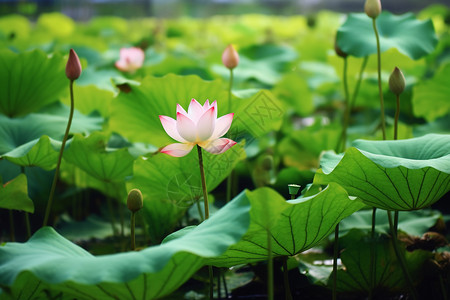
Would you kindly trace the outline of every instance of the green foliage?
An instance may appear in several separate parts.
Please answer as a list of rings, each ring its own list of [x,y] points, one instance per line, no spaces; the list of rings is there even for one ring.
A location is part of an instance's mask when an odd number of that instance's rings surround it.
[[[32,297],[40,298],[45,297],[44,289],[61,292],[66,296],[78,299],[100,299],[106,297],[118,297],[122,299],[152,299],[159,298],[175,290],[195,272],[205,264],[206,259],[219,256],[231,245],[236,243],[249,227],[249,206],[247,198],[242,194],[212,217],[181,238],[171,241],[159,246],[150,247],[139,252],[130,252],[96,257],[62,237],[49,227],[42,228],[26,243],[9,243],[0,248],[0,264],[2,268],[0,275],[0,286],[7,292],[6,296],[16,299],[24,291]]]
[[[316,174],[314,182],[320,184],[326,184],[330,182],[335,182],[341,185],[352,195],[358,197],[368,205],[388,210],[413,210],[427,207],[437,201],[450,190],[450,150],[448,146],[450,139],[450,135],[434,135],[430,134],[423,137],[406,140],[392,141],[369,141],[359,140],[354,143],[354,147],[348,149],[343,156],[328,152],[322,158],[321,164],[322,168]]]
[[[387,12],[382,12],[376,20],[380,38],[381,51],[385,51],[391,48],[395,47],[402,53],[413,59],[418,59],[432,52],[436,46],[437,42],[437,38],[431,20],[423,21],[418,20],[410,13],[398,16]],[[372,19],[365,14],[350,14],[345,22],[339,29],[337,35],[337,42],[339,46],[345,53],[358,57],[368,56],[376,53],[376,42],[372,23]]]
[[[37,50],[17,54],[9,50],[4,49],[0,51],[0,68],[2,71],[0,74],[0,113],[4,114],[10,117],[22,116],[36,111],[46,105],[55,102],[62,93],[68,86],[69,81],[65,76],[64,70],[65,64],[64,59],[59,55],[55,55],[48,57],[44,52]]]
[[[9,182],[3,183],[0,179],[0,208],[18,210],[28,212],[34,212],[34,206],[32,200],[28,197],[27,179],[24,174],[21,174]]]
[[[314,195],[287,201],[274,191],[267,188],[258,189],[252,192],[246,192],[251,204],[250,216],[251,216],[250,228],[238,243],[232,246],[220,257],[210,259],[209,263],[218,266],[230,266],[265,260],[268,256],[267,243],[267,231],[269,231],[272,238],[272,251],[274,256],[292,256],[315,246],[330,234],[341,220],[363,207],[361,201],[349,199],[347,192],[336,184],[332,183],[322,191]]]
[[[450,87],[448,84],[448,79],[450,75],[450,65],[449,63],[442,66],[431,79],[426,80],[419,83],[414,87],[412,101],[414,114],[419,117],[423,117],[429,121],[433,121],[440,117],[445,116],[450,114],[450,101],[448,101],[448,96],[450,92]]]

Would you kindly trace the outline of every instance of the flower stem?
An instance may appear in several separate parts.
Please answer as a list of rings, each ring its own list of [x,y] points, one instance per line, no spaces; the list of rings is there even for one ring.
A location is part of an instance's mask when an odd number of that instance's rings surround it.
[[[270,231],[271,230],[267,229],[267,242],[268,256],[267,260],[268,268],[268,285],[267,290],[268,296],[268,300],[274,300],[274,289],[273,278],[274,280],[273,271],[273,262],[272,245],[272,241]]]
[[[376,250],[375,245],[375,237],[376,215],[376,208],[373,208],[372,215],[372,220],[371,237],[370,242],[371,240],[370,255],[369,276],[369,293],[368,298],[369,300],[373,299],[373,291],[375,287],[375,270],[376,272],[375,265]]]
[[[394,131],[394,140],[397,140],[398,138],[398,123],[400,108],[400,96],[398,93],[396,96],[396,110],[395,114]]]
[[[43,226],[47,225],[52,206],[52,204],[56,187],[60,167],[63,153],[65,146],[69,133],[73,117],[74,109],[74,105],[73,86],[74,80],[70,80],[70,95],[71,103],[69,116],[67,125],[65,133],[63,139],[59,154],[56,168],[52,185],[45,213],[44,221],[43,222]]]
[[[24,212],[24,216],[26,229],[27,238],[28,240],[31,236],[31,228],[29,214],[28,212]],[[25,169],[24,165],[23,167],[22,165],[20,168],[22,175],[23,173],[26,177]]]
[[[202,187],[204,200],[205,218],[206,221],[209,217],[209,209],[208,196],[205,177],[203,162],[202,150],[200,146],[198,145],[197,144],[197,148],[199,163],[200,172]],[[213,300],[213,271],[212,266],[208,265],[209,279],[209,299]]]
[[[202,186],[204,200],[205,220],[209,218],[209,213],[208,196],[206,184],[204,169],[203,163],[202,150],[200,146],[198,144],[197,147],[199,162],[200,173]]]
[[[337,264],[339,245],[338,247],[339,231],[339,223],[338,223],[335,228],[335,238],[333,256],[333,269],[332,288],[332,299],[335,300],[337,299]]]
[[[286,256],[284,257],[283,258],[283,274],[284,280],[285,298],[287,300],[291,300],[293,299],[292,296],[289,281],[288,271],[287,264],[288,257]]]
[[[336,147],[336,152],[341,152],[345,150],[346,141],[348,124],[349,124],[350,110],[350,101],[349,97],[348,80],[347,69],[348,71],[348,62],[347,57],[344,58],[343,75],[344,98],[345,102],[344,107],[343,126],[340,137],[338,141],[338,143]]]
[[[134,251],[136,247],[135,244],[135,212],[132,212],[131,215],[131,246],[131,250]]]
[[[232,196],[232,186],[234,174],[233,169],[227,178],[226,185],[226,201],[227,203],[231,200]],[[229,85],[228,92],[228,112],[232,111],[231,110],[232,89],[233,79],[233,69],[230,69]]]
[[[376,24],[376,19],[374,18],[372,19],[373,23],[373,28],[375,33],[377,48],[377,58],[378,64],[377,62],[378,76],[378,85],[380,101],[381,123],[381,127],[383,136],[383,140],[386,140],[385,120],[384,111],[384,104],[382,87],[381,76],[381,56],[380,43],[379,36]]]
[[[398,262],[399,263],[402,270],[405,278],[410,290],[410,292],[412,299],[417,300],[418,298],[417,293],[413,284],[413,282],[409,272],[407,268],[406,263],[404,256],[401,255],[397,237],[396,230],[395,230],[390,211],[387,211],[389,224],[392,237],[392,242],[395,254],[396,254]]]

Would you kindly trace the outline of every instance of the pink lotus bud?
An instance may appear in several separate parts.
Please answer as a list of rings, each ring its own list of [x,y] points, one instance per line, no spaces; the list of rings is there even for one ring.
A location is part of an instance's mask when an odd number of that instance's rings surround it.
[[[67,62],[65,71],[66,73],[67,78],[73,81],[77,79],[81,75],[82,69],[79,58],[78,57],[76,53],[73,49],[70,49],[69,58]]]
[[[382,8],[380,0],[366,0],[364,8],[365,12],[370,18],[374,19],[378,17],[382,10]]]
[[[396,66],[394,70],[391,74],[389,78],[389,87],[392,92],[396,95],[400,95],[404,90],[406,85],[404,76],[400,69]]]
[[[230,44],[229,44],[222,54],[222,61],[225,67],[226,67],[231,70],[232,69],[233,69],[238,65],[239,61],[239,56],[237,52],[234,47]]]

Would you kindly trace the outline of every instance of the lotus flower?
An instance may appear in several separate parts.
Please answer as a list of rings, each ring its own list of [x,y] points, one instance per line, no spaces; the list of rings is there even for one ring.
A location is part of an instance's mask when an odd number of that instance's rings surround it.
[[[237,143],[227,138],[221,138],[229,129],[231,125],[234,113],[227,114],[217,119],[217,103],[215,100],[211,105],[207,99],[203,106],[194,99],[192,99],[187,112],[177,103],[177,115],[176,120],[170,117],[160,115],[159,117],[164,129],[168,135],[180,143],[170,144],[159,151],[175,157],[182,157],[188,154],[196,144],[211,153],[218,154],[225,152]]]
[[[120,51],[120,58],[115,64],[115,65],[119,70],[127,72],[133,72],[142,67],[144,61],[145,55],[143,50],[139,48],[135,47],[130,47],[132,48],[121,48]]]

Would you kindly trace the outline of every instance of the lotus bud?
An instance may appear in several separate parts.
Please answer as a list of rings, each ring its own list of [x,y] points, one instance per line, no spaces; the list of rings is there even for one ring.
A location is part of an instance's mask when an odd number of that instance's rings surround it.
[[[82,69],[80,61],[76,53],[73,49],[70,49],[69,58],[67,62],[65,71],[66,73],[67,78],[73,81],[77,79],[81,75]]]
[[[338,45],[337,41],[337,37],[336,37],[334,45],[334,49],[337,55],[342,58],[345,58],[349,55],[343,51]]]
[[[389,78],[389,87],[392,92],[396,95],[399,95],[404,91],[405,87],[405,79],[403,74],[399,68],[395,67]]]
[[[292,198],[296,198],[295,197],[298,193],[301,187],[300,185],[294,184],[288,184],[289,191],[289,195],[290,194]]]
[[[131,189],[128,195],[127,202],[127,206],[130,211],[134,213],[142,209],[143,205],[143,197],[141,191],[138,189]]]
[[[237,52],[234,47],[230,44],[229,44],[222,54],[222,61],[225,67],[231,70],[232,69],[233,69],[238,65],[239,61],[239,56]]]
[[[375,19],[376,19],[381,12],[382,10],[382,8],[380,0],[366,0],[364,8],[365,12],[370,18]]]

